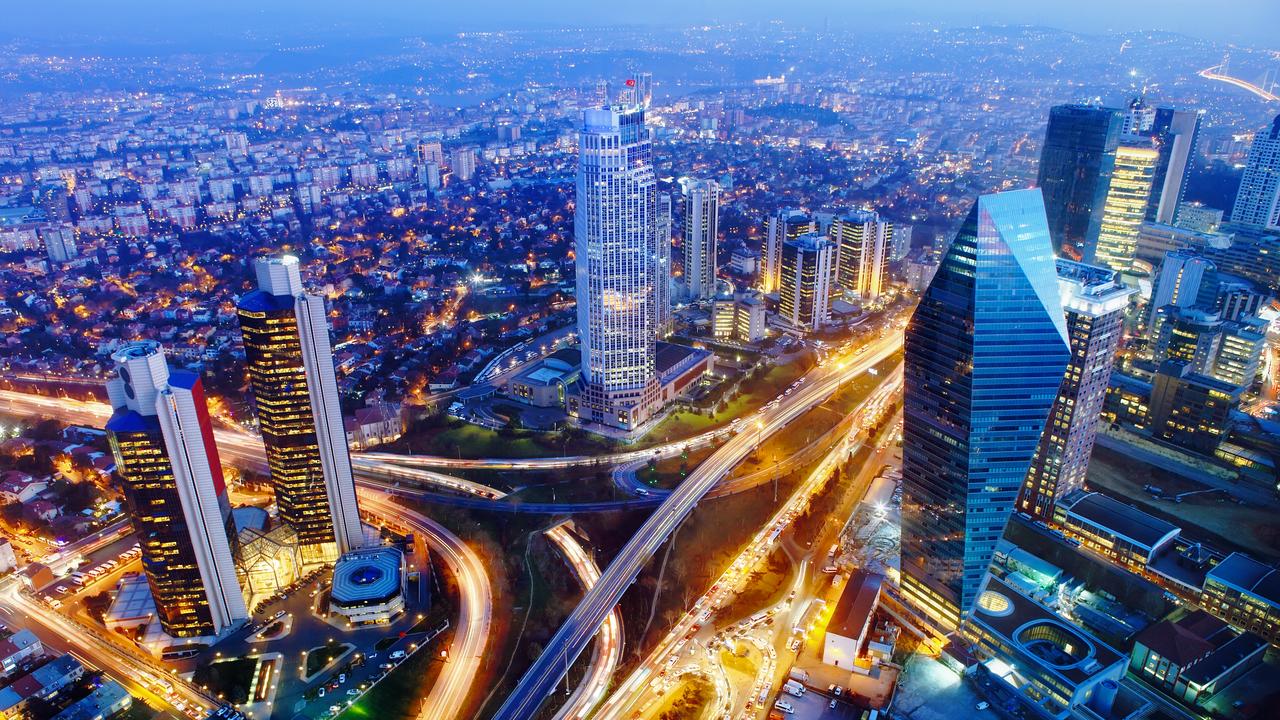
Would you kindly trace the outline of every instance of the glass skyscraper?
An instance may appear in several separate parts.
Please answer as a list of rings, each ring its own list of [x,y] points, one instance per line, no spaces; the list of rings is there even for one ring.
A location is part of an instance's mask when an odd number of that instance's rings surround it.
[[[1055,248],[1069,248],[1072,254],[1082,256],[1085,262],[1092,262],[1092,243],[1097,237],[1101,221],[1101,212],[1107,192],[1123,125],[1122,115],[1119,110],[1086,105],[1061,105],[1051,109],[1039,166],[1037,183],[1043,194],[1048,226]]]
[[[1152,191],[1154,174],[1160,153],[1149,144],[1145,147],[1137,145],[1121,145],[1116,151],[1114,165],[1101,213],[1101,223],[1087,248],[1092,248],[1095,261],[1119,272],[1127,272],[1133,269],[1139,230],[1145,218]]]
[[[905,332],[904,488],[901,543],[902,593],[907,601],[942,628],[954,629],[971,609],[980,590],[997,543],[1003,533],[1065,373],[1069,352],[1068,330],[1060,298],[1052,244],[1040,190],[1033,189],[981,196],[947,251]]]

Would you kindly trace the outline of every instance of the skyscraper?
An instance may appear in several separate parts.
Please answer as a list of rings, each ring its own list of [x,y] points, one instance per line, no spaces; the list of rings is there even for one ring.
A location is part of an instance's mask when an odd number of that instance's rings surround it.
[[[238,315],[256,410],[280,517],[295,530],[307,559],[328,559],[363,546],[363,537],[332,356],[324,297],[303,291],[298,259],[287,255],[282,258],[260,258],[254,263],[258,289],[243,296],[238,305]]]
[[[1202,287],[1207,283],[1211,283],[1216,272],[1214,264],[1194,251],[1185,249],[1166,252],[1153,283],[1150,307],[1154,316],[1155,311],[1167,305],[1189,308],[1197,304],[1202,294]]]
[[[581,346],[583,387],[578,415],[592,421],[624,429],[634,429],[648,419],[657,404],[654,309],[657,267],[654,261],[658,218],[656,181],[652,164],[652,133],[645,123],[645,110],[637,105],[585,110],[580,135],[574,230],[578,327]]]
[[[1133,269],[1140,227],[1144,221],[1150,199],[1156,163],[1159,158],[1157,151],[1149,146],[1120,145],[1115,154],[1114,166],[1101,211],[1101,221],[1096,234],[1087,246],[1093,250],[1091,255],[1098,264],[1106,265],[1119,272],[1127,272]]]
[[[1231,222],[1271,229],[1280,229],[1280,115],[1276,115],[1270,127],[1259,131],[1254,137],[1250,149],[1245,170],[1241,180],[1231,215]]]
[[[655,263],[654,298],[652,305],[654,312],[654,327],[657,339],[663,339],[670,335],[673,329],[671,294],[672,275],[671,252],[672,199],[669,193],[660,193],[657,197],[656,207],[657,211],[656,232],[654,253]]]
[[[451,168],[457,180],[464,182],[468,182],[472,180],[476,171],[476,156],[475,149],[470,147],[463,147],[453,150],[451,157]]]
[[[1065,311],[1070,347],[1070,359],[1018,500],[1017,509],[1041,520],[1051,519],[1056,500],[1071,491],[1082,487],[1094,444],[1101,411],[1108,389],[1114,359],[1123,330],[1124,313],[1135,290],[1122,285],[1113,270],[1060,259],[1056,262],[1061,302]]]
[[[812,216],[797,209],[783,209],[768,218],[766,232],[762,242],[759,275],[760,279],[759,286],[763,293],[773,293],[778,291],[780,285],[782,249],[784,242],[817,230],[817,225]]]
[[[838,245],[838,284],[845,292],[865,300],[874,300],[879,297],[887,281],[887,271],[894,230],[892,224],[881,219],[877,213],[869,211],[855,211],[835,218],[830,229],[830,237]]]
[[[1158,108],[1155,113],[1153,124],[1149,132],[1158,154],[1158,159],[1154,171],[1152,192],[1146,218],[1150,222],[1173,224],[1180,220],[1182,203],[1193,163],[1200,127],[1200,114],[1196,112],[1163,108]]]
[[[1092,263],[1091,248],[1086,247],[1091,239],[1096,238],[1123,124],[1120,110],[1084,105],[1060,105],[1051,109],[1040,161],[1037,183],[1043,193],[1048,225],[1055,247],[1067,248]]]
[[[836,274],[838,251],[837,245],[821,233],[813,232],[783,242],[781,253],[781,265],[779,314],[782,319],[794,328],[811,331],[818,329],[830,321],[830,301]]]
[[[106,386],[113,412],[106,427],[142,554],[143,566],[163,631],[174,638],[216,636],[249,616],[237,578],[232,549],[236,546],[235,528],[200,377],[192,372],[169,369],[162,350],[154,341],[129,344],[113,355],[117,374]]]
[[[716,181],[685,178],[680,180],[685,208],[683,244],[684,270],[683,274],[686,296],[691,301],[714,297],[716,280],[716,261],[718,222],[719,187]]]
[[[1068,331],[1060,299],[1053,249],[1040,191],[1035,189],[981,196],[943,257],[942,263],[915,310],[905,334],[905,367],[901,565],[903,598],[941,627],[953,630],[969,612],[983,584],[996,545],[1010,517],[1064,375],[1069,353]]]

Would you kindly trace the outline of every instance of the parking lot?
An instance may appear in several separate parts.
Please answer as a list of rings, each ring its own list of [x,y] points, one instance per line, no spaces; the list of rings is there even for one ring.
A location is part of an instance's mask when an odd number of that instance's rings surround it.
[[[976,709],[984,701],[959,675],[936,660],[927,656],[916,654],[909,659],[902,674],[891,709],[891,716],[908,720],[953,720],[959,717],[981,717],[991,710],[980,711]]]

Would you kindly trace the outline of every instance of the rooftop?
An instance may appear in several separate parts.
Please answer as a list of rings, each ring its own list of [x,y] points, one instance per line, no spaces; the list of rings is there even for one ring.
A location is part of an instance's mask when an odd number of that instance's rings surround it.
[[[857,570],[845,586],[833,612],[831,623],[827,626],[827,632],[854,639],[861,637],[873,615],[885,576],[863,570]]]
[[[1180,528],[1099,492],[1068,495],[1063,504],[1069,514],[1130,540],[1152,550],[1180,534]]]
[[[401,590],[403,579],[402,575],[403,555],[400,550],[392,547],[378,547],[348,552],[336,562],[333,573],[331,600],[338,605],[352,605],[376,602],[394,597]]]
[[[1242,553],[1237,552],[1231,554],[1209,572],[1206,579],[1213,579],[1243,591],[1251,593],[1266,600],[1273,605],[1280,606],[1280,571],[1256,560]]]

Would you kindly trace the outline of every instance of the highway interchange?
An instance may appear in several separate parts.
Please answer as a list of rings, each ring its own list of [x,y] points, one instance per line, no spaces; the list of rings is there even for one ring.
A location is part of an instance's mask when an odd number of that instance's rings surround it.
[[[430,499],[479,508],[555,514],[651,507],[658,507],[603,573],[571,535],[558,525],[546,533],[561,551],[588,592],[498,711],[497,718],[529,718],[535,714],[594,636],[601,638],[585,678],[556,717],[583,718],[602,700],[621,653],[621,624],[615,608],[623,593],[676,526],[762,441],[832,395],[845,382],[867,371],[901,348],[901,334],[886,331],[848,357],[838,357],[809,372],[796,386],[735,426],[720,428],[665,445],[607,455],[521,459],[495,458],[465,459],[382,453],[352,453],[364,508],[417,531],[458,577],[462,597],[458,621],[445,668],[421,707],[419,718],[456,718],[463,710],[484,653],[492,619],[491,590],[483,562],[462,540],[429,518],[392,500],[393,495],[423,495],[423,484],[441,490]],[[667,495],[597,503],[510,503],[501,491],[426,468],[543,469],[588,465],[615,465],[668,457],[721,440],[728,439],[676,489]],[[70,422],[99,425],[111,414],[106,404],[0,390],[0,410],[30,416],[53,417]],[[216,441],[226,463],[261,466],[264,452],[257,436],[235,427],[216,429]],[[11,608],[36,605],[38,621],[56,628],[56,613],[14,592],[0,597]],[[123,653],[113,646],[110,658],[98,647],[99,668],[122,667]],[[724,493],[753,486],[758,478],[738,479]],[[191,687],[188,705],[210,702]],[[167,704],[153,690],[141,696]]]

